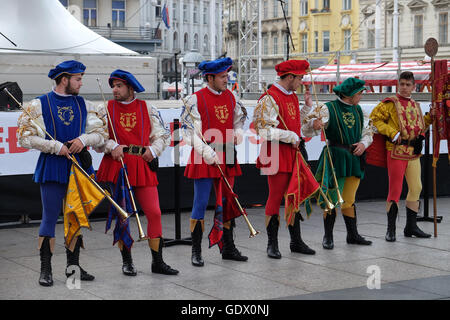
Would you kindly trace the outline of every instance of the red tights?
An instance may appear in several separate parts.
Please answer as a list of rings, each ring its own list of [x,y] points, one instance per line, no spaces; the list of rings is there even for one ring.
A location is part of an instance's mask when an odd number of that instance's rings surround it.
[[[292,174],[283,172],[273,175],[268,175],[269,196],[268,197],[265,208],[265,215],[267,216],[278,215],[281,203],[284,197],[284,195],[288,187],[291,175]]]

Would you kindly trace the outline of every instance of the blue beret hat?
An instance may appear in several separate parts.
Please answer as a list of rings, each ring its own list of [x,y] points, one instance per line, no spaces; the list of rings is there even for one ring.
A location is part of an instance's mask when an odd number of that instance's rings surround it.
[[[63,62],[59,64],[53,69],[50,70],[47,76],[53,80],[62,74],[66,73],[67,74],[75,74],[84,73],[86,66],[80,62],[73,60],[69,60]]]
[[[222,58],[211,61],[204,61],[199,64],[198,69],[202,71],[202,75],[211,74],[218,74],[224,71],[228,71],[232,66],[232,59],[228,57],[224,58]]]
[[[333,88],[333,90],[337,95],[342,94],[347,97],[351,97],[357,93],[365,89],[364,85],[365,81],[355,78],[351,77],[342,82],[341,84]]]
[[[117,69],[111,73],[109,80],[108,79],[110,87],[112,87],[113,80],[119,80],[123,81],[132,87],[133,87],[134,91],[138,93],[145,91],[145,89],[131,73],[123,70]]]

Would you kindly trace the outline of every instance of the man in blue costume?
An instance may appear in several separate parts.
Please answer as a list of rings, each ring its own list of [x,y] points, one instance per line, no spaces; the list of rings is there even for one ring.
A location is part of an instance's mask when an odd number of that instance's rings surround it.
[[[43,210],[39,234],[38,249],[40,250],[41,270],[39,284],[43,286],[53,286],[51,259],[55,243],[55,228],[59,214],[61,213],[69,179],[69,174],[72,163],[69,155],[74,155],[77,160],[88,174],[94,173],[89,153],[85,147],[90,146],[97,146],[103,144],[107,135],[105,117],[99,115],[100,108],[78,96],[82,83],[82,79],[86,67],[78,61],[71,60],[62,62],[49,72],[48,77],[55,81],[56,85],[52,91],[33,100],[25,107],[27,111],[18,118],[18,128],[19,142],[22,147],[41,151],[33,178],[34,182],[39,183]],[[80,249],[83,245],[82,237],[79,233],[66,249],[67,261],[67,267],[74,265],[80,267],[80,280],[91,281],[95,278],[79,266],[79,257]],[[55,140],[50,139],[42,129],[46,130]],[[73,275],[66,268],[66,277]]]

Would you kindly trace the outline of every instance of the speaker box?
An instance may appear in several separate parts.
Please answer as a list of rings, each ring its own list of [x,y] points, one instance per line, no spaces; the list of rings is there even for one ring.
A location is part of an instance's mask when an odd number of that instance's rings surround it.
[[[1,84],[0,85],[0,111],[4,111],[15,110],[20,109],[20,107],[4,90],[5,87],[22,105],[23,101],[23,95],[22,91],[17,83],[18,82],[5,82]]]

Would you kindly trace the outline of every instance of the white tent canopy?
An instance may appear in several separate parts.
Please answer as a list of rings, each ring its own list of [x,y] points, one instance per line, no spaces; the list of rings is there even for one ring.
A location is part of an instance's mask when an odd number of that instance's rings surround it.
[[[0,52],[6,53],[23,52],[44,52],[48,53],[93,54],[124,55],[137,55],[139,54],[121,46],[99,35],[85,26],[70,14],[58,0],[0,0],[0,31],[4,36],[0,35]],[[18,46],[15,46],[4,37],[5,36]]]

